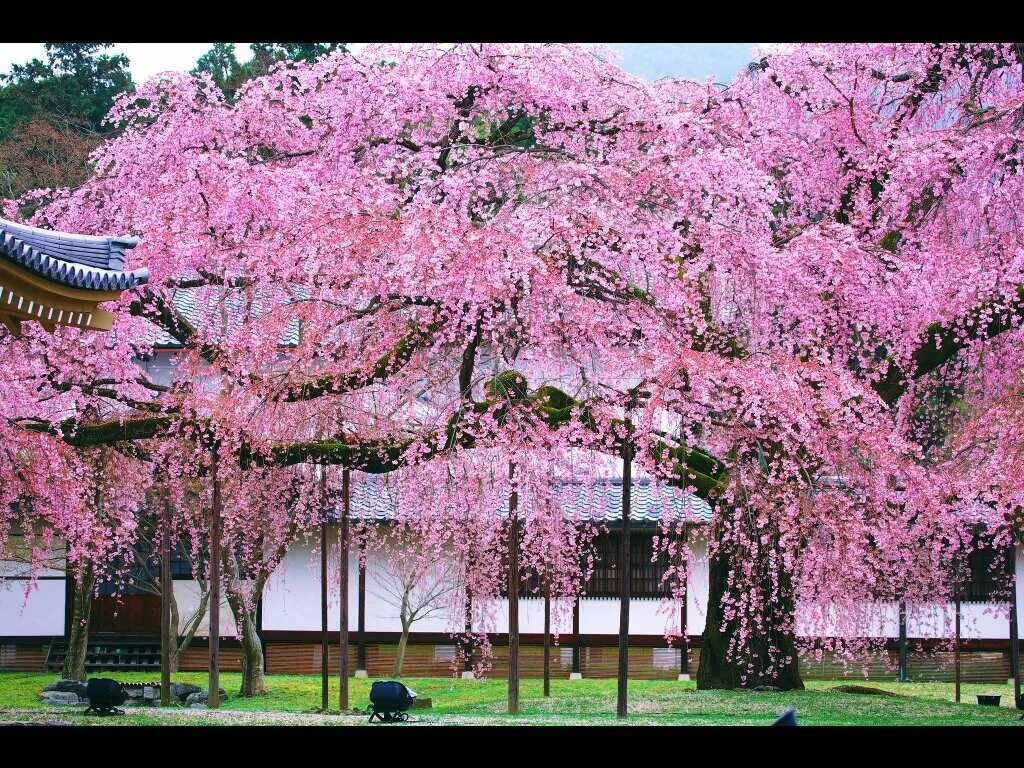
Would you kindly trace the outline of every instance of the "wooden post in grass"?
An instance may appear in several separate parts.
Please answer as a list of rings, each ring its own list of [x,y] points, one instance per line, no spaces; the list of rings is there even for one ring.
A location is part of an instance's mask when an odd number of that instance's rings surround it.
[[[954,573],[955,625],[955,639],[954,654],[955,676],[955,701],[960,704],[961,698],[961,611],[960,578],[959,562],[958,562]]]
[[[688,605],[688,564],[684,549],[688,540],[688,529],[684,521],[682,541],[683,549],[680,553],[683,585],[683,598],[680,610],[680,663],[679,680],[689,680],[687,623],[688,619],[687,609]]]
[[[509,477],[512,484],[509,506],[509,529],[508,616],[509,625],[508,636],[509,652],[508,671],[508,713],[514,715],[518,713],[519,705],[519,628],[518,603],[520,583],[519,571],[518,508],[518,496],[515,486],[515,464],[509,463]]]
[[[906,606],[905,602],[901,600],[898,609],[899,632],[898,651],[899,655],[898,672],[898,682],[908,682],[907,628],[906,613]]]
[[[473,668],[473,658],[474,648],[471,635],[472,629],[472,621],[473,609],[472,592],[467,581],[466,587],[465,602],[465,628],[466,641],[464,649],[465,656],[462,675],[462,679],[471,679],[474,677]],[[471,555],[467,563],[467,570],[471,570],[473,566]]]
[[[365,542],[361,537],[359,545],[359,567],[358,572],[357,623],[357,654],[356,677],[367,677],[367,670],[365,628],[366,581],[365,552]]]
[[[320,551],[321,611],[321,650],[322,654],[321,675],[321,709],[326,712],[329,708],[329,639],[328,616],[328,539],[327,535],[328,519],[328,509],[326,487],[326,468],[321,465],[319,477],[322,521],[320,535]]]
[[[339,585],[340,589],[339,656],[339,709],[343,712],[349,710],[349,682],[348,678],[349,644],[348,615],[349,606],[348,593],[349,547],[350,481],[350,469],[344,468],[342,472],[342,507],[339,546],[340,574]]]
[[[160,554],[161,558],[160,571],[161,599],[161,706],[169,706],[171,679],[170,666],[171,606],[171,592],[173,585],[171,573],[170,552],[171,523],[169,489],[164,485],[162,489],[163,499],[162,521],[160,539]]]
[[[210,535],[210,562],[209,635],[208,643],[209,651],[208,699],[208,709],[219,708],[219,635],[221,563],[221,492],[218,471],[218,456],[217,445],[213,444],[211,466],[212,488],[212,501]]]
[[[544,594],[544,646],[543,669],[543,697],[550,697],[550,582],[545,579]]]
[[[572,667],[570,679],[581,679],[581,651],[580,628],[580,597],[578,593],[574,599],[572,622],[572,629],[574,640],[572,651]]]
[[[1009,549],[1009,561],[1011,580],[1010,611],[1009,624],[1010,656],[1010,671],[1013,676],[1014,694],[1014,703],[1019,706],[1021,702],[1021,689],[1019,647],[1020,643],[1018,627],[1017,577],[1016,568],[1016,549],[1011,540],[1011,545]]]
[[[631,580],[631,566],[630,515],[631,497],[632,429],[630,419],[626,419],[626,436],[623,447],[622,508],[622,525],[619,563],[620,571],[620,613],[618,659],[617,716],[624,719],[627,715],[629,619]]]

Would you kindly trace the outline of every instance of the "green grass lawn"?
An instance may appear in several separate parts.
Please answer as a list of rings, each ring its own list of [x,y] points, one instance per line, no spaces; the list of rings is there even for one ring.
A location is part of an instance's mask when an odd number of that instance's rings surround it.
[[[767,725],[788,706],[795,706],[800,725],[1024,725],[1012,704],[1012,687],[1004,684],[964,684],[962,704],[953,703],[953,685],[932,683],[867,683],[849,679],[842,681],[809,681],[804,692],[768,693],[725,691],[697,691],[693,682],[659,681],[630,681],[630,715],[626,724],[705,725]],[[234,696],[240,682],[238,673],[222,673],[221,684],[230,697],[217,712],[176,706],[168,709],[128,707],[126,716],[106,719],[83,716],[83,707],[56,707],[41,704],[36,694],[58,677],[52,674],[0,672],[0,720],[57,720],[74,724],[276,724],[353,725],[366,723],[366,715],[323,715],[314,711],[320,702],[320,677],[301,675],[269,675],[267,696],[245,699]],[[552,682],[552,697],[544,699],[540,679],[522,680],[520,714],[514,718],[506,712],[507,681],[500,679],[477,681],[443,678],[408,678],[403,681],[421,697],[432,698],[432,708],[411,710],[411,720],[421,724],[470,724],[611,725],[621,722],[615,716],[616,681],[612,679]],[[897,697],[829,692],[829,688],[842,683],[860,683],[899,693]],[[350,705],[363,709],[368,704],[371,679],[350,680]],[[975,694],[996,692],[1004,697],[1000,708],[977,706]],[[125,682],[154,680],[153,673],[104,673]],[[173,680],[206,686],[206,673],[178,673]],[[337,707],[337,682],[332,678],[331,703]]]

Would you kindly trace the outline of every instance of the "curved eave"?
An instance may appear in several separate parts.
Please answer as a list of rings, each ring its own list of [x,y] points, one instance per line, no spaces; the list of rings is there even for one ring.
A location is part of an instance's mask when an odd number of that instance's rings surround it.
[[[0,219],[0,255],[7,260],[48,280],[74,288],[88,291],[119,292],[148,282],[149,274],[146,268],[127,271],[123,270],[125,250],[138,244],[136,238],[120,237],[103,237],[63,233],[26,226]]]
[[[0,254],[8,260],[44,278],[78,289],[94,291],[122,291],[148,282],[149,274],[148,269],[144,268],[128,271],[104,269],[62,260],[54,257],[9,235],[5,234],[0,239]]]

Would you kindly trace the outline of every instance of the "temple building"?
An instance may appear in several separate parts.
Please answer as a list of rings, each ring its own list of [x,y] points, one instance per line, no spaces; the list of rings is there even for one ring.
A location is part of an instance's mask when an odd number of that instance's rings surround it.
[[[106,237],[65,233],[23,225],[0,219],[0,319],[12,333],[19,333],[21,323],[27,320],[37,321],[50,331],[58,325],[105,331],[112,327],[113,315],[108,311],[98,308],[98,304],[118,299],[122,291],[148,282],[148,269],[125,270],[125,251],[136,246],[138,239],[129,237]]]

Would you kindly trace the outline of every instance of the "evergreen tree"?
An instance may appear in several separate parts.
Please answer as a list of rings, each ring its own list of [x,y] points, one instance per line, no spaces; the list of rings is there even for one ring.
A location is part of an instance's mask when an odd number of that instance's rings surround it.
[[[111,55],[103,52],[111,43],[46,43],[47,61],[33,60],[24,64],[13,65],[9,74],[0,76],[0,196],[14,198],[33,188],[75,186],[88,176],[88,155],[114,128],[102,123],[116,95],[133,87],[127,57],[122,54]]]
[[[249,46],[253,54],[252,59],[244,63],[238,61],[234,43],[214,43],[210,50],[199,58],[192,73],[209,72],[218,88],[219,87],[231,101],[239,87],[248,79],[266,74],[274,64],[284,61],[313,61],[325,55],[338,51],[347,51],[346,45],[339,43],[254,43]]]

